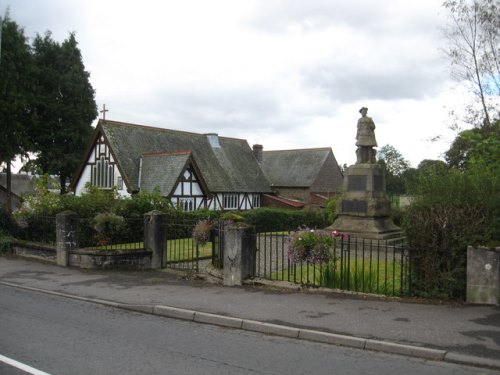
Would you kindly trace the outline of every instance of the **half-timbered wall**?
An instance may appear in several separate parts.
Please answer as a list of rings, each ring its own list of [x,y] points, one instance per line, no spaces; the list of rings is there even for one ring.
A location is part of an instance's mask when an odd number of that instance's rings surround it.
[[[107,144],[106,144],[103,136],[99,136],[89,156],[79,181],[75,190],[76,195],[81,195],[85,190],[85,185],[89,182],[93,185],[106,189],[110,189],[116,185],[118,193],[122,196],[129,196],[121,175],[114,159]]]
[[[206,207],[206,197],[199,183],[199,180],[192,168],[187,168],[179,180],[179,181],[171,198],[172,205],[179,206],[185,211],[191,211]]]

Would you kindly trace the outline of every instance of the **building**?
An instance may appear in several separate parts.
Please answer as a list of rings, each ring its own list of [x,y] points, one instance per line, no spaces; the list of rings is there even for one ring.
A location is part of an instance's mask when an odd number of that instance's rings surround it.
[[[310,207],[323,207],[328,198],[340,192],[342,188],[343,177],[342,173],[331,148],[306,149],[271,151],[262,151],[261,167],[269,181],[275,196],[264,197],[266,205],[281,207],[287,204],[283,199],[291,201],[290,208],[296,208],[298,202]],[[259,153],[259,147],[254,147],[254,152]]]
[[[246,140],[224,137],[220,137],[216,134],[199,134],[130,124],[100,119],[96,128],[84,158],[75,176],[72,188],[78,196],[84,191],[87,183],[106,189],[116,186],[120,196],[129,196],[142,190],[151,191],[158,187],[162,195],[169,198],[174,205],[178,205],[187,211],[205,208],[209,209],[244,210],[260,207],[261,194],[270,194],[272,190],[253,154],[252,150]]]
[[[251,148],[246,140],[218,136],[214,133],[200,134],[139,125],[100,119],[75,177],[72,188],[76,195],[82,195],[87,183],[106,189],[116,188],[119,195],[126,197],[142,191],[160,190],[161,195],[169,198],[174,205],[180,206],[186,211],[205,208],[215,210],[249,210],[263,205],[299,209],[309,205],[320,205],[342,185],[342,175],[330,148],[263,152],[263,147],[258,145]]]

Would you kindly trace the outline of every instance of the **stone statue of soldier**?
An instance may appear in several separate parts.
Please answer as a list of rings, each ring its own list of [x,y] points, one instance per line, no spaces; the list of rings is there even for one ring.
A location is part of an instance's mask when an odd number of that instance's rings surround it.
[[[376,151],[372,148],[377,146],[375,135],[375,125],[371,117],[368,117],[367,114],[368,108],[362,107],[359,111],[362,116],[358,121],[357,127],[356,144],[357,148],[356,152],[357,158],[357,164],[362,163],[376,163]]]

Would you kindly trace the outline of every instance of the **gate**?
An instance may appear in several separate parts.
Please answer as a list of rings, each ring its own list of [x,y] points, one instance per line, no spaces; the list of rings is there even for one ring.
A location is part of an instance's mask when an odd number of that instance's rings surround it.
[[[204,269],[211,261],[215,267],[222,268],[223,251],[221,230],[218,223],[215,223],[215,228],[210,231],[208,241],[204,243],[200,243],[194,240],[192,236],[194,228],[198,222],[196,221],[182,221],[178,222],[165,224],[166,242],[165,250],[162,259],[162,268],[166,268],[186,270],[191,270],[197,272],[201,269]]]

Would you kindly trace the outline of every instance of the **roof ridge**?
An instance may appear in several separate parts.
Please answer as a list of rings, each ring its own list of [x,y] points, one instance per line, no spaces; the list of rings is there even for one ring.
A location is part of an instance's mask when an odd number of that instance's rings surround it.
[[[330,147],[317,147],[315,148],[308,148],[294,149],[276,150],[265,150],[262,152],[267,153],[282,152],[301,151],[329,151],[333,149]]]
[[[182,130],[173,129],[147,125],[130,123],[120,121],[108,120],[101,120],[97,123],[105,126],[108,122],[111,125],[119,125],[134,128],[139,128],[157,131],[165,132],[169,132],[182,133],[188,135],[195,135],[205,137],[210,134],[217,134],[218,138],[226,139],[230,140],[230,139],[242,141],[247,141],[246,139],[233,137],[221,136],[217,133],[213,132],[214,133],[199,133]]]
[[[186,155],[191,155],[193,151],[189,150],[178,150],[173,152],[163,151],[147,152],[142,154],[143,157],[162,156],[167,156]]]

